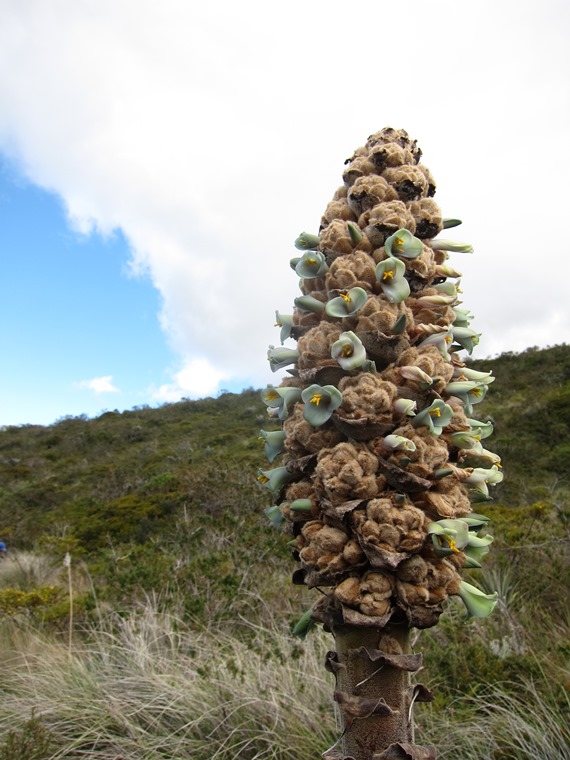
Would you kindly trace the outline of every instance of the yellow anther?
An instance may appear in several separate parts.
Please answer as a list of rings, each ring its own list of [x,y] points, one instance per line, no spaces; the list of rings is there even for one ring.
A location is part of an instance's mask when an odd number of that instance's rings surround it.
[[[265,484],[268,482],[269,482],[269,478],[262,474],[260,474],[257,478],[257,479],[260,483]]]
[[[385,280],[383,281],[389,280],[394,278],[395,274],[396,273],[392,270],[388,270],[383,273],[382,279]]]
[[[435,408],[429,412],[430,416],[441,417],[441,412],[439,408]]]
[[[403,239],[398,237],[398,238],[395,239],[395,244],[398,249],[402,249],[404,244],[404,240]],[[401,252],[401,250],[398,250],[398,252]]]
[[[483,392],[481,388],[473,388],[468,392],[477,397],[483,396],[482,395]]]
[[[349,344],[347,344],[342,347],[342,349],[339,356],[344,357],[342,358],[348,357],[353,355],[353,347]]]
[[[460,553],[460,551],[457,547],[454,540],[451,538],[447,538],[450,550],[455,553]]]
[[[451,336],[450,335],[446,335],[445,337],[445,341],[447,344],[451,344],[453,340]]]
[[[341,292],[340,295],[343,299],[345,302],[350,303],[351,301],[351,299],[347,292]]]
[[[278,398],[279,394],[275,391],[273,390],[269,390],[265,395],[265,400],[268,401],[272,401]]]
[[[319,405],[324,395],[317,393],[316,392],[310,400],[310,404],[311,402],[317,406]]]

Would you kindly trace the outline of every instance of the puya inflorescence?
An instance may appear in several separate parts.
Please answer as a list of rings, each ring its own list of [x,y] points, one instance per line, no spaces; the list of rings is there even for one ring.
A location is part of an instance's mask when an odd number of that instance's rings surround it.
[[[302,635],[317,621],[334,634],[336,650],[327,656],[327,667],[336,677],[335,699],[345,719],[342,740],[326,756],[330,758],[432,758],[436,750],[414,745],[413,702],[430,697],[426,689],[411,683],[409,675],[421,667],[421,656],[412,652],[409,629],[435,626],[449,596],[461,597],[470,616],[487,616],[496,603],[496,594],[485,594],[462,577],[463,571],[479,566],[493,538],[485,532],[487,518],[472,509],[489,498],[489,487],[502,480],[499,457],[483,447],[482,441],[492,432],[492,424],[481,420],[477,409],[493,379],[490,373],[474,371],[464,362],[480,338],[470,325],[472,315],[460,305],[459,273],[449,262],[449,252],[472,252],[471,246],[439,237],[443,230],[460,225],[459,219],[444,219],[433,197],[437,186],[430,172],[420,161],[422,152],[404,130],[386,128],[374,134],[345,163],[343,182],[324,211],[318,235],[302,233],[294,243],[300,254],[289,262],[301,282],[292,314],[277,314],[281,345],[269,347],[268,360],[273,371],[287,369],[288,375],[278,387],[270,385],[261,393],[275,428],[260,433],[271,468],[259,470],[259,481],[270,491],[273,502],[266,512],[273,523],[287,530],[298,566],[292,580],[321,590],[317,603],[300,620],[295,631]],[[283,345],[292,338],[296,347]]]

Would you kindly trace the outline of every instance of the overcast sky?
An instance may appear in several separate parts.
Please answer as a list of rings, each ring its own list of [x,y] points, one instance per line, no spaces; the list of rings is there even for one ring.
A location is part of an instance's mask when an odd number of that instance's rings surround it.
[[[385,126],[403,127],[417,140],[438,186],[436,198],[445,216],[461,217],[463,225],[445,234],[474,244],[475,254],[452,254],[452,264],[462,272],[463,305],[476,315],[472,326],[483,333],[476,357],[568,342],[570,334],[569,246],[564,231],[569,208],[570,136],[570,6],[566,0],[358,2],[291,0],[287,3],[167,0],[0,0],[0,348],[2,355],[0,424],[48,423],[61,416],[206,395],[279,381],[267,368],[266,347],[279,342],[274,311],[290,312],[299,282],[288,264],[299,231],[317,231],[321,214],[342,179],[343,162],[373,132]]]

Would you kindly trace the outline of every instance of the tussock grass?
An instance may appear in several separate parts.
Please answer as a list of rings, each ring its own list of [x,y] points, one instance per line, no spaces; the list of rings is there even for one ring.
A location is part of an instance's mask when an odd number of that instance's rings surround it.
[[[1,658],[4,662],[0,703],[0,756],[5,757],[7,743],[29,737],[31,719],[35,731],[39,720],[43,729],[42,740],[49,736],[49,759],[81,758],[145,760],[181,758],[208,760],[233,758],[294,760],[317,756],[334,741],[335,728],[330,706],[331,686],[322,667],[326,644],[325,637],[315,637],[310,645],[301,647],[282,631],[251,628],[248,644],[240,640],[230,631],[191,630],[172,614],[160,614],[150,601],[145,607],[124,618],[114,615],[88,634],[84,642],[69,654],[64,642],[4,623]]]

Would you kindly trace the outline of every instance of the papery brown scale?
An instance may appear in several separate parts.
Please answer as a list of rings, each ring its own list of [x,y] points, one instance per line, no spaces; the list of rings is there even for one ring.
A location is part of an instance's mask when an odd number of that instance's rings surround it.
[[[422,166],[402,166],[395,168],[388,168],[383,171],[382,176],[396,192],[399,199],[405,202],[412,201],[428,195],[428,181]]]
[[[348,204],[353,213],[358,217],[380,204],[398,199],[398,194],[389,184],[387,180],[374,174],[360,177],[352,184],[347,197]]]
[[[377,281],[374,262],[370,255],[363,251],[356,251],[348,256],[341,256],[333,261],[326,276],[326,285],[328,292],[335,289],[342,290],[348,290],[354,287],[361,287],[370,292],[375,286]]]

